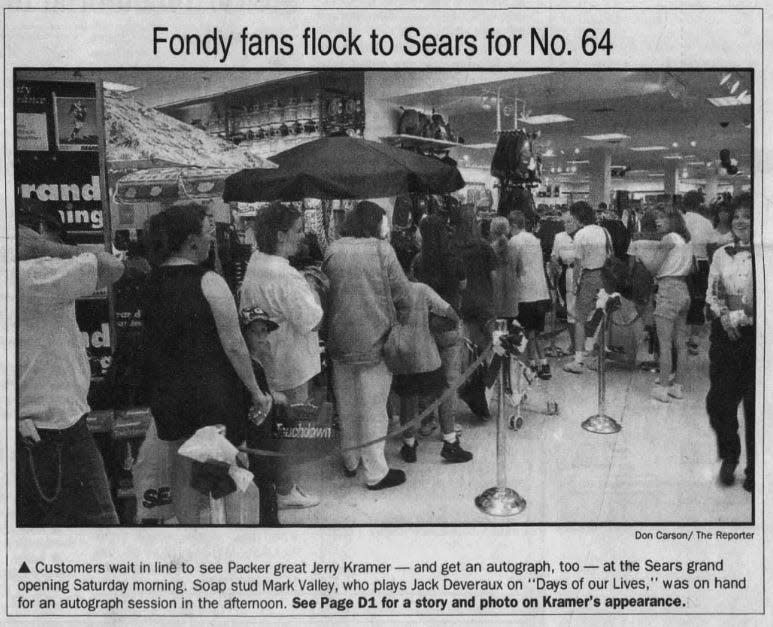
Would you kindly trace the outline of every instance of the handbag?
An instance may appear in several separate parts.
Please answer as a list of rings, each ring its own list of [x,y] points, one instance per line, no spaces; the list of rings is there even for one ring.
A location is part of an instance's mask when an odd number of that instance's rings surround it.
[[[386,291],[386,296],[390,318],[390,327],[385,338],[383,349],[383,357],[387,366],[393,374],[410,374],[427,371],[426,362],[431,361],[441,363],[437,347],[433,341],[422,341],[421,332],[425,331],[429,336],[428,328],[423,330],[416,325],[402,325],[397,318],[385,263],[380,245],[378,251],[380,263]],[[420,352],[423,346],[425,350],[434,351],[434,354],[427,355]]]
[[[630,299],[632,292],[631,277],[627,263],[615,256],[609,232],[604,228],[606,239],[606,249],[607,255],[601,270],[602,285],[607,293],[619,292],[623,297]]]

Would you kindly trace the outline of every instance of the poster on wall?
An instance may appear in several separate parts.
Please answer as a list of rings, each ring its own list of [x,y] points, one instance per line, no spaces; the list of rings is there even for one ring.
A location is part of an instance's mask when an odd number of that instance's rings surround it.
[[[43,113],[18,113],[16,116],[16,132],[17,150],[26,151],[45,151],[49,150],[47,124],[47,116]]]
[[[98,136],[96,114],[96,100],[92,99],[76,97],[62,97],[53,92],[52,97],[54,111],[53,120],[55,124],[56,149],[66,151],[98,151]]]

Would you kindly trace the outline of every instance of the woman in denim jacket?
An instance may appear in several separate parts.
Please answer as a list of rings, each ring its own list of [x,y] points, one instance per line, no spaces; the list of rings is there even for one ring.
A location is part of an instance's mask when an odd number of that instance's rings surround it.
[[[405,320],[410,307],[409,284],[393,249],[386,239],[389,232],[388,221],[384,210],[373,202],[361,201],[347,218],[343,230],[343,237],[328,246],[322,270],[330,279],[328,351],[333,363],[334,388],[341,425],[343,449],[385,436],[388,427],[387,401],[393,376],[383,360],[383,346],[391,326],[392,306],[387,299],[390,293],[399,318]],[[347,476],[353,476],[362,461],[368,488],[375,490],[396,486],[406,481],[403,471],[387,467],[383,442],[343,452],[344,471]]]

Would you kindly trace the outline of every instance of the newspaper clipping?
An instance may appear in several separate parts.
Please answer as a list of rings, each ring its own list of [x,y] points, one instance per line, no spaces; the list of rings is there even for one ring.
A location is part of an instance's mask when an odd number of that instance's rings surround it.
[[[765,407],[768,399],[765,184],[766,29],[771,13],[760,2],[687,5],[537,2],[528,7],[449,1],[410,5],[296,2],[281,7],[200,2],[39,5],[11,1],[4,9],[5,286],[4,585],[0,587],[3,624],[257,621],[459,623],[480,619],[548,624],[770,624],[766,575],[766,486]]]

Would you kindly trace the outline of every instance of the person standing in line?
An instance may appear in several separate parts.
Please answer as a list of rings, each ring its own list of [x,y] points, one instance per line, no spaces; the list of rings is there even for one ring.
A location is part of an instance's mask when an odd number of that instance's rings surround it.
[[[506,319],[510,322],[518,317],[518,295],[515,289],[515,280],[509,280],[510,275],[514,274],[515,268],[511,267],[508,251],[508,243],[510,236],[510,225],[507,218],[499,216],[491,220],[489,232],[489,239],[497,261],[493,277],[494,307],[496,318]]]
[[[553,273],[557,278],[556,283],[559,293],[564,299],[566,305],[567,321],[569,332],[569,350],[570,354],[575,354],[575,327],[576,321],[575,306],[576,296],[573,276],[575,255],[573,238],[580,226],[578,222],[566,207],[561,214],[565,230],[556,234],[551,255],[551,262],[553,266]]]
[[[310,392],[309,385],[312,378],[321,371],[318,330],[324,312],[315,294],[302,274],[290,265],[290,258],[297,254],[304,239],[303,216],[292,207],[276,202],[260,210],[256,218],[254,233],[258,249],[251,256],[239,294],[239,307],[244,320],[248,311],[257,307],[279,327],[270,333],[251,334],[250,326],[245,327],[245,334],[252,359],[262,366],[270,392],[283,394],[289,404],[307,404]],[[276,490],[279,509],[314,507],[319,504],[319,498],[298,485],[291,476],[288,468],[281,467],[278,474]]]
[[[697,355],[699,351],[699,338],[705,322],[705,296],[707,288],[709,265],[707,246],[713,239],[713,227],[711,222],[701,214],[703,198],[701,193],[693,190],[686,193],[682,201],[683,217],[689,235],[695,263],[693,272],[690,278],[691,286],[691,300],[686,322],[689,326],[689,335],[687,341],[688,352],[693,355]]]
[[[731,221],[734,242],[717,250],[713,257],[709,273],[706,300],[712,320],[709,356],[709,369],[710,387],[706,399],[706,409],[717,440],[718,454],[722,461],[719,473],[719,481],[727,487],[735,482],[734,473],[740,458],[741,446],[738,434],[738,406],[742,401],[745,423],[746,470],[743,488],[750,492],[754,489],[755,373],[755,325],[753,259],[751,247],[751,214],[753,203],[751,194],[743,194],[735,202]]]
[[[478,234],[473,207],[463,205],[451,219],[453,228],[452,246],[457,255],[462,261],[465,271],[467,283],[461,295],[461,315],[463,322],[465,335],[474,345],[482,347],[490,340],[489,324],[495,318],[494,303],[494,284],[497,261],[494,251]]]
[[[401,322],[407,318],[410,306],[409,283],[388,240],[389,224],[385,211],[373,202],[361,201],[346,217],[341,238],[328,245],[323,264],[323,271],[330,281],[328,339],[328,351],[333,363],[334,390],[340,419],[344,475],[354,477],[360,464],[364,467],[367,487],[374,491],[398,486],[406,481],[403,470],[389,468],[384,455],[384,441],[357,448],[361,444],[386,436],[388,427],[387,403],[393,376],[384,360],[383,348],[393,320],[392,306]],[[389,292],[393,302],[386,301]]]
[[[437,215],[430,215],[420,223],[420,231],[422,239],[422,249],[412,263],[412,275],[420,282],[424,283],[433,289],[441,299],[450,304],[458,316],[461,304],[461,294],[467,286],[466,275],[461,259],[451,251],[446,222]],[[453,387],[460,375],[461,344],[462,340],[459,320],[457,316],[457,323],[450,328],[434,328],[431,321],[430,327],[439,350],[446,386]],[[473,455],[462,448],[456,431],[455,412],[455,394],[439,405],[438,414],[444,444],[440,455],[449,462],[467,462]]]
[[[674,208],[661,205],[655,208],[655,219],[658,232],[661,236],[655,264],[658,269],[656,273],[657,288],[654,315],[659,347],[660,376],[651,392],[651,396],[660,402],[670,402],[671,398],[682,399],[684,395],[680,374],[685,364],[687,318],[690,302],[687,279],[692,269],[693,257],[689,233],[680,212]],[[677,359],[674,364],[674,352]]]
[[[608,233],[601,227],[595,224],[595,218],[593,210],[587,202],[577,201],[570,208],[570,212],[580,226],[574,237],[575,258],[573,279],[576,294],[575,309],[576,316],[575,333],[575,357],[564,365],[564,371],[580,375],[584,370],[585,353],[592,347],[586,347],[585,323],[595,308],[596,298],[599,291],[603,287],[601,274],[602,268],[610,251],[610,239]]]
[[[707,246],[707,255],[710,261],[713,255],[718,248],[734,241],[731,225],[732,206],[729,200],[719,200],[712,208],[713,220],[712,218],[713,232],[711,240]]]
[[[75,526],[119,524],[102,458],[87,425],[86,418],[90,410],[87,400],[91,374],[81,332],[76,321],[75,302],[115,283],[124,272],[123,264],[107,252],[86,252],[75,246],[63,245],[59,236],[63,226],[55,211],[42,207],[29,211],[17,210],[18,232],[18,402],[16,448],[16,526]]]
[[[159,439],[167,443],[172,461],[171,472],[173,503],[176,516],[180,524],[199,524],[202,511],[208,508],[208,499],[192,486],[193,461],[176,453],[180,446],[200,428],[209,425],[225,425],[225,437],[236,447],[243,442],[250,426],[249,415],[265,419],[273,403],[272,397],[260,391],[254,375],[248,350],[241,332],[235,301],[227,284],[221,276],[203,265],[209,257],[215,233],[214,217],[201,205],[191,203],[170,207],[150,218],[146,227],[147,250],[153,269],[147,281],[142,303],[145,329],[146,380],[149,384],[150,407],[157,427]],[[239,494],[226,496],[226,519],[235,522],[242,506]]]
[[[519,211],[512,211],[509,216],[512,235],[508,243],[508,252],[515,270],[515,290],[518,295],[519,307],[518,321],[524,329],[528,340],[527,350],[530,358],[530,366],[541,379],[548,380],[552,377],[548,361],[544,355],[538,335],[544,331],[545,315],[550,306],[550,298],[545,273],[541,243],[533,234],[525,230],[526,221],[523,213]]]

